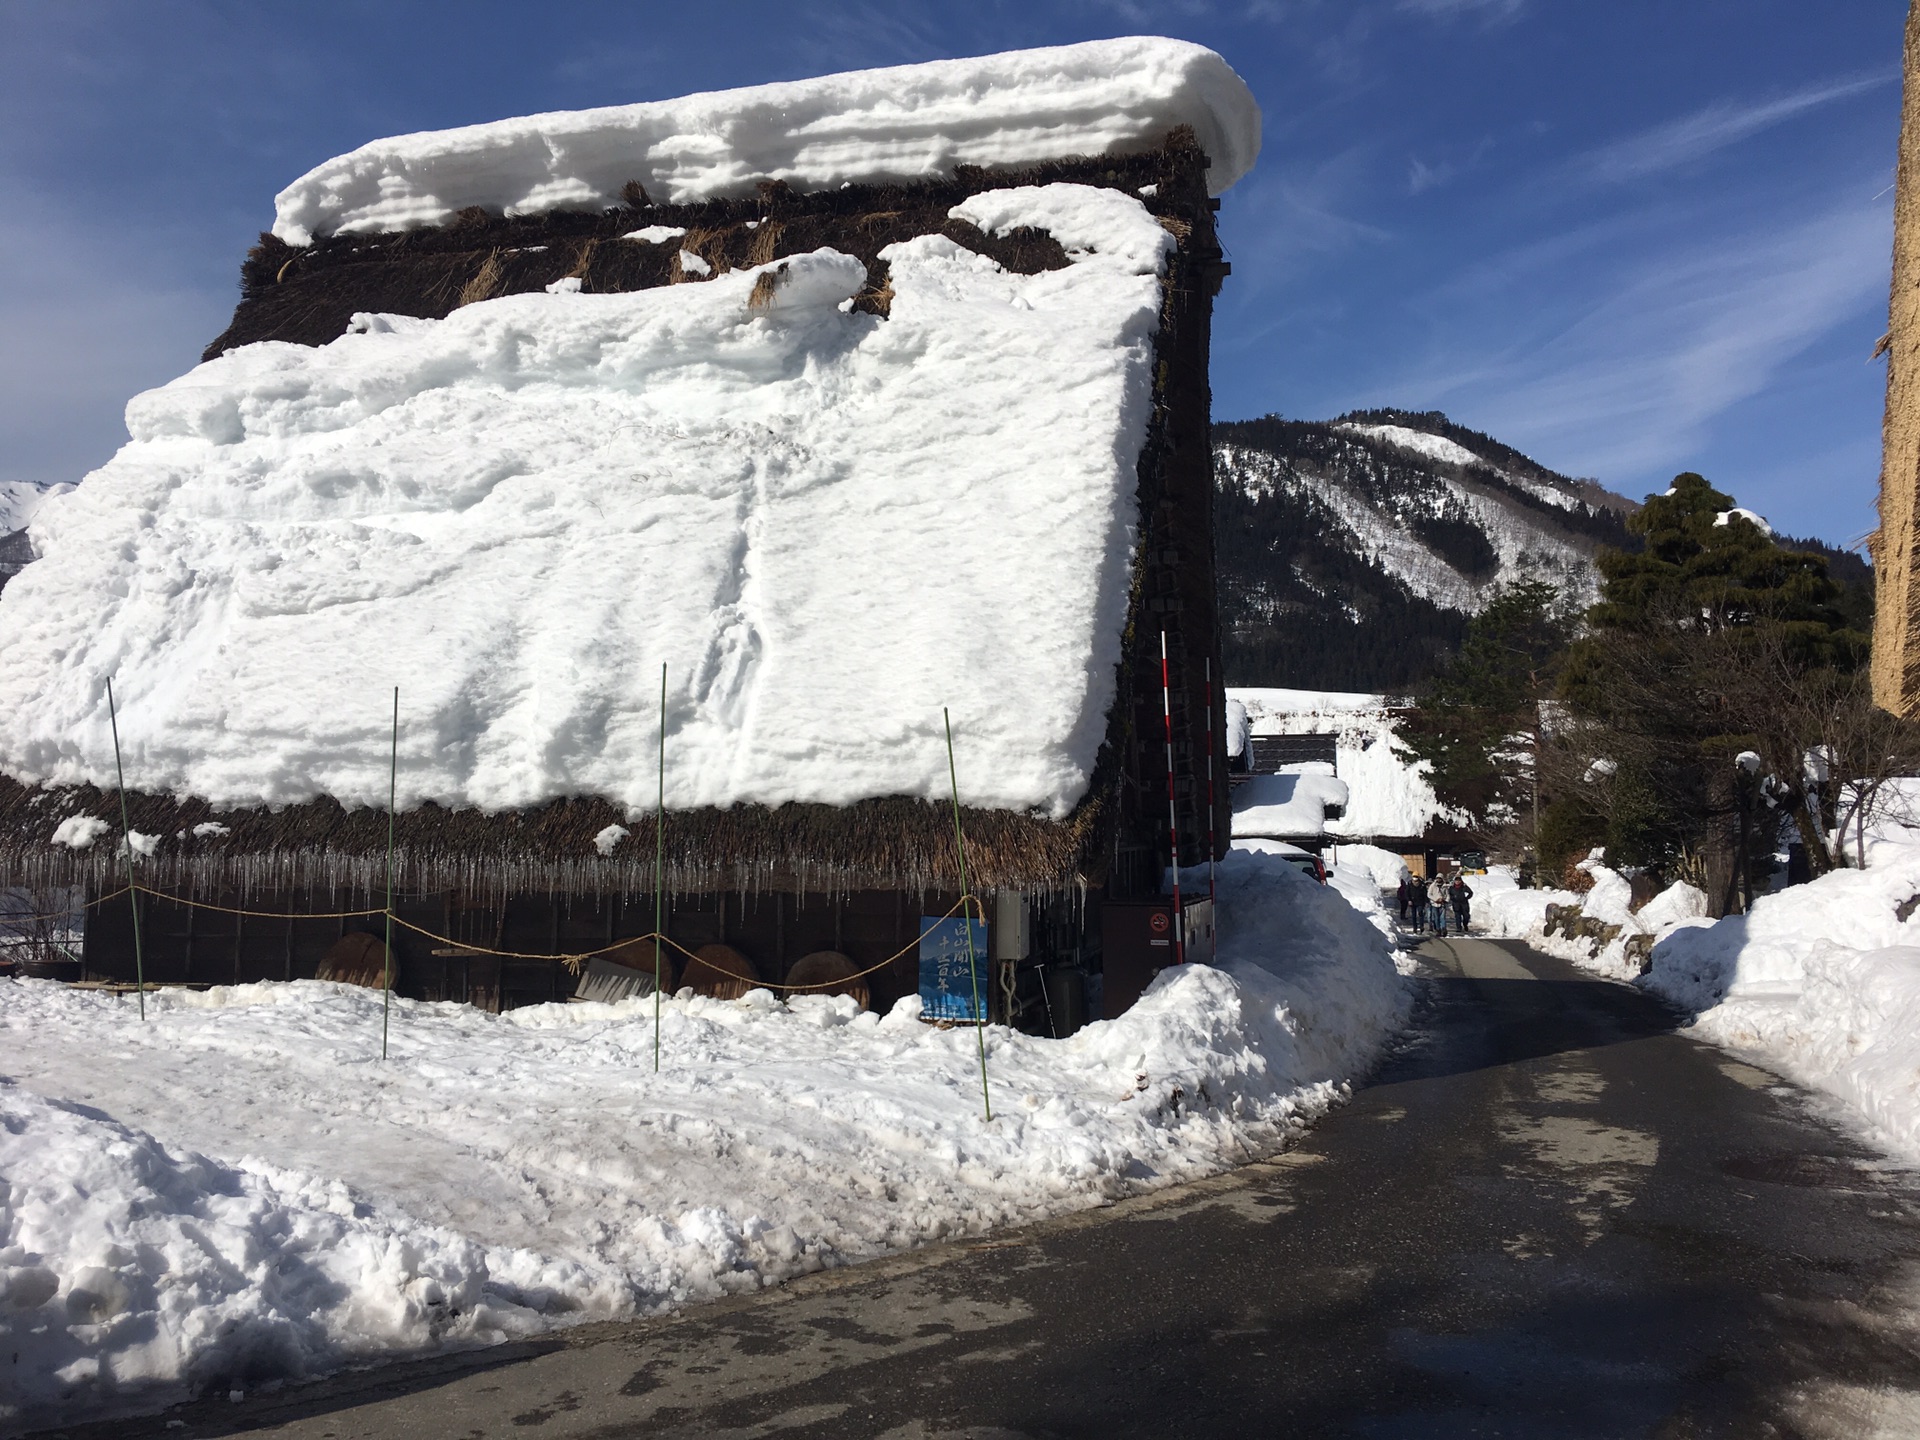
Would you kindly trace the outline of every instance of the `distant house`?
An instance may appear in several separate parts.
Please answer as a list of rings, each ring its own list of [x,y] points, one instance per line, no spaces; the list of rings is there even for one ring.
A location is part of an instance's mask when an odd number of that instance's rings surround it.
[[[126,877],[105,682],[112,679],[142,883],[223,911],[142,898],[148,979],[227,982],[362,971],[379,918],[261,918],[379,907],[387,878],[390,717],[398,687],[397,915],[422,927],[394,945],[402,992],[502,1007],[560,997],[573,981],[543,956],[607,947],[653,928],[656,761],[664,742],[666,932],[747,979],[782,982],[809,956],[861,971],[877,1006],[916,991],[922,917],[949,913],[960,891],[942,709],[950,711],[971,885],[990,898],[997,1013],[1040,1026],[1046,973],[1102,971],[1102,906],[1156,898],[1171,854],[1167,721],[1178,859],[1191,865],[1229,831],[1224,783],[1208,815],[1207,762],[1225,749],[1212,563],[1208,367],[1211,304],[1225,274],[1213,199],[1253,163],[1259,112],[1220,57],[1182,42],[1127,39],[381,140],[297,180],[242,270],[242,302],[198,369],[129,406],[133,443],[35,522],[42,550],[1,599],[0,754],[0,886],[116,888]],[[83,963],[95,977],[133,976],[133,915],[122,901],[90,918]],[[1110,1012],[1145,979],[1108,984]]]
[[[1341,843],[1364,843],[1404,855],[1422,854],[1436,844],[1450,849],[1458,837],[1425,776],[1423,765],[1395,743],[1400,712],[1388,696],[1265,688],[1231,688],[1228,704],[1244,714],[1245,775],[1235,774],[1232,800],[1234,837],[1282,840],[1317,850]]]

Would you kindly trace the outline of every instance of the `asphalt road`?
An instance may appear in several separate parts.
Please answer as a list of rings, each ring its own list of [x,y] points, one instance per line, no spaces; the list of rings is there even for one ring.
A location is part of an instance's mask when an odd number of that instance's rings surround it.
[[[1418,1028],[1370,1085],[1285,1156],[1202,1184],[1018,1232],[860,1266],[660,1322],[602,1327],[464,1358],[398,1366],[234,1403],[204,1402],[153,1420],[69,1431],[76,1436],[493,1437],[1117,1437],[1122,1436],[1627,1437],[1920,1435],[1920,1185],[1822,1119],[1820,1104],[1769,1075],[1674,1033],[1674,1018],[1645,996],[1510,944],[1433,941]]]

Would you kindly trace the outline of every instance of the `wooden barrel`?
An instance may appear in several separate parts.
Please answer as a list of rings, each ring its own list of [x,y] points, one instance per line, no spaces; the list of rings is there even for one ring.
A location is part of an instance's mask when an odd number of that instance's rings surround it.
[[[321,960],[316,975],[316,979],[357,985],[380,990],[385,987],[386,947],[378,937],[364,932],[353,932],[340,937]],[[396,965],[394,979],[397,985],[398,977]]]
[[[688,962],[680,978],[680,985],[691,988],[698,994],[720,999],[737,999],[763,984],[754,963],[738,950],[723,944],[710,944],[700,948]]]
[[[787,977],[785,995],[790,999],[803,995],[845,995],[853,997],[863,1009],[871,1009],[871,997],[865,978],[855,978],[858,968],[847,955],[831,951],[818,951],[807,955],[794,965]]]

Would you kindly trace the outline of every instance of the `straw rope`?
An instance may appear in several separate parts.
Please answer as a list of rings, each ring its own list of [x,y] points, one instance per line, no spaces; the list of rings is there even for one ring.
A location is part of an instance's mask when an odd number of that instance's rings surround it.
[[[463,942],[394,915],[394,923],[433,941],[478,955],[536,961],[555,961],[566,965],[571,974],[579,974],[587,960],[656,941],[695,962],[700,957],[670,937],[655,931],[585,951],[566,953],[519,952]],[[246,917],[286,920],[364,918],[387,915],[385,908],[329,912],[273,912],[231,907],[185,898],[135,883],[84,904],[83,908],[95,907],[135,890],[181,906]],[[793,993],[830,990],[875,973],[916,950],[920,942],[918,937],[888,957],[850,976],[803,985],[757,980],[749,982],[751,987]],[[967,918],[985,920],[984,904],[978,896],[969,893],[962,896],[941,918],[945,920],[967,910]],[[66,918],[71,910],[52,915],[19,917],[0,916],[0,925]]]

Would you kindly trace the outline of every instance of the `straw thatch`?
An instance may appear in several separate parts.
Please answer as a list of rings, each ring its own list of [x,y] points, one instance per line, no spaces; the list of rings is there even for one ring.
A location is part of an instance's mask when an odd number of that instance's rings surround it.
[[[881,248],[935,232],[1023,274],[1066,265],[1059,242],[1037,230],[990,237],[946,214],[970,193],[1062,180],[1152,193],[1142,199],[1180,243],[1165,280],[1152,422],[1139,465],[1140,535],[1117,699],[1087,796],[1065,821],[1000,811],[966,811],[964,825],[975,888],[1045,890],[1106,883],[1121,891],[1158,887],[1168,828],[1159,660],[1161,630],[1169,631],[1182,859],[1200,860],[1211,830],[1227,835],[1224,779],[1209,823],[1201,777],[1210,717],[1214,752],[1225,754],[1221,720],[1203,710],[1203,664],[1220,684],[1213,573],[1207,370],[1211,300],[1223,273],[1205,182],[1206,159],[1183,129],[1156,151],[1122,158],[1066,160],[1004,175],[969,168],[915,185],[856,185],[812,195],[764,184],[756,197],[688,206],[654,205],[633,185],[626,209],[505,219],[469,209],[440,229],[337,237],[300,250],[265,235],[243,265],[241,305],[207,356],[253,341],[327,344],[362,310],[437,318],[482,298],[536,291],[572,275],[589,291],[627,291],[677,282],[683,247],[719,273],[829,246],[865,261],[870,281],[857,306],[884,316],[891,293]],[[665,822],[666,884],[675,893],[728,890],[957,892],[959,879],[950,809],[918,800],[883,797],[844,807],[802,804],[669,813]],[[653,889],[652,825],[602,800],[583,796],[504,815],[426,805],[397,817],[396,886],[407,893],[597,895],[647,893]],[[142,879],[179,894],[376,893],[386,886],[387,816],[322,799],[277,810],[217,811],[199,799],[130,795],[132,828],[160,839]],[[0,777],[0,885],[108,884],[124,873],[117,796],[87,787],[43,792]],[[109,823],[113,833],[80,852],[48,843],[60,819],[82,813]],[[620,238],[650,224],[684,227],[687,235],[662,246]],[[636,832],[607,856],[597,853],[593,838],[614,823]],[[195,836],[211,820],[225,829]]]
[[[862,889],[957,890],[958,872],[950,807],[891,797],[841,807],[801,804],[668,811],[664,826],[666,888],[675,893],[782,889],[840,893]],[[499,815],[427,804],[395,818],[396,888],[411,893],[597,895],[652,891],[655,826],[603,800],[581,797]],[[384,810],[345,808],[329,798],[278,809],[216,810],[201,800],[134,793],[127,796],[132,829],[157,841],[139,865],[144,883],[182,894],[262,894],[287,890],[372,896],[386,887],[388,820]],[[125,873],[118,795],[88,786],[41,792],[0,776],[0,883],[40,886],[104,884]],[[970,870],[980,886],[1049,889],[1096,868],[1106,806],[1098,797],[1105,785],[1062,824],[1005,811],[962,809]],[[56,826],[70,815],[93,815],[112,829],[83,851],[48,843]],[[593,839],[615,823],[634,831],[610,855],[599,855]],[[211,821],[226,831],[194,834]]]

